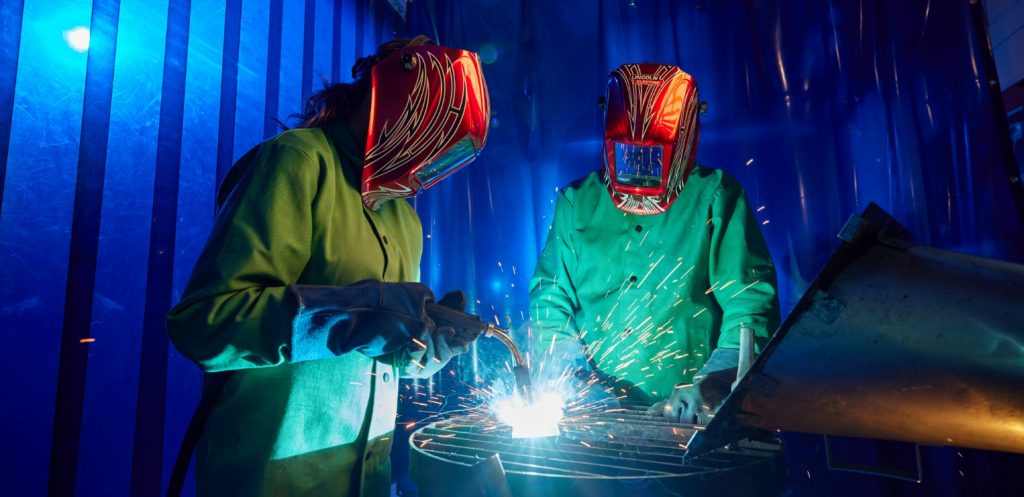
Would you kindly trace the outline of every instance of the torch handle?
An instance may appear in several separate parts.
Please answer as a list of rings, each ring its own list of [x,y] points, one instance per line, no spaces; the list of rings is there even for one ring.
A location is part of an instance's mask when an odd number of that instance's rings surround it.
[[[479,316],[460,311],[446,306],[434,303],[427,303],[425,308],[428,316],[439,326],[448,326],[454,329],[459,333],[470,335],[474,338],[487,331],[488,325],[484,323]]]
[[[429,303],[425,305],[427,314],[438,326],[451,326],[459,332],[467,333],[476,336],[482,334],[497,339],[507,346],[513,357],[513,373],[517,389],[522,398],[530,404],[532,400],[532,386],[529,371],[523,354],[506,330],[497,327],[489,323],[484,323],[479,316],[466,313],[439,304]]]

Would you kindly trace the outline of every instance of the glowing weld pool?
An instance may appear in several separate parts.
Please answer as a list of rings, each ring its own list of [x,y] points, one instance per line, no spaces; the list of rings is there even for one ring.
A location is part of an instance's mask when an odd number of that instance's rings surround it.
[[[518,395],[511,395],[493,401],[491,409],[498,421],[510,427],[512,438],[531,438],[555,436],[559,435],[559,423],[563,418],[563,407],[565,403],[561,396],[556,393],[544,393],[538,395],[531,404],[526,403]]]

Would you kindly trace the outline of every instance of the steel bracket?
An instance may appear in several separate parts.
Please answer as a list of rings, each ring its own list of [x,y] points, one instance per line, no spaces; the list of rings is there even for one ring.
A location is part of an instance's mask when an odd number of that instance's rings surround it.
[[[819,290],[814,296],[809,312],[816,317],[829,324],[833,323],[844,310],[846,306],[841,301],[830,295],[826,292]]]
[[[856,215],[852,215],[847,221],[837,236],[840,239],[846,242],[851,242],[855,239],[857,235],[868,223],[865,219]]]

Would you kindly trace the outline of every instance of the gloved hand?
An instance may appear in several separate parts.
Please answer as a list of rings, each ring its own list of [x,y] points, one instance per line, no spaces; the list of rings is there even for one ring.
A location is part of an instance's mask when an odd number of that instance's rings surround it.
[[[467,303],[466,295],[460,290],[447,292],[437,304],[446,307],[461,314],[458,319],[446,319],[451,316],[434,314],[429,306],[426,313],[432,319],[439,329],[446,328],[451,329],[451,336],[449,342],[456,352],[456,355],[468,351],[469,345],[483,333],[485,326],[477,315],[464,314]]]
[[[293,323],[293,335],[291,351],[291,362],[334,356],[356,351],[372,358],[378,358],[404,349],[411,343],[413,337],[420,337],[434,327],[424,307],[435,298],[429,288],[419,283],[407,282],[382,282],[375,280],[364,280],[347,286],[293,285],[289,287],[299,304],[299,311]]]
[[[674,421],[686,423],[707,424],[731,390],[731,386],[736,376],[736,367],[738,360],[738,349],[714,349],[711,356],[703,368],[695,374],[692,384],[677,386],[666,400],[654,405],[648,412],[655,415],[660,414]]]
[[[458,323],[430,319],[428,314],[429,326],[412,343],[398,360],[402,376],[417,378],[429,377],[444,367],[452,358],[469,350],[470,344],[480,336],[482,330],[481,326],[469,327],[458,326]],[[447,292],[438,304],[463,313],[466,306],[466,297],[462,291]]]

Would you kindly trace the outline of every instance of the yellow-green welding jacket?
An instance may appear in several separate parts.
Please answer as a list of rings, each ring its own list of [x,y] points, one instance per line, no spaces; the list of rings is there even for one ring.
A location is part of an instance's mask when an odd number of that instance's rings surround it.
[[[197,450],[197,483],[199,496],[388,496],[390,483],[389,453],[396,414],[399,367],[354,352],[335,357],[315,340],[296,340],[293,324],[299,305],[287,287],[292,284],[342,286],[369,278],[393,282],[418,280],[422,243],[421,222],[407,201],[386,202],[376,211],[364,208],[358,188],[361,156],[348,130],[338,125],[324,129],[299,129],[286,132],[264,143],[217,217],[213,231],[199,259],[180,303],[168,314],[168,333],[177,349],[207,372],[234,371],[210,417]]]

